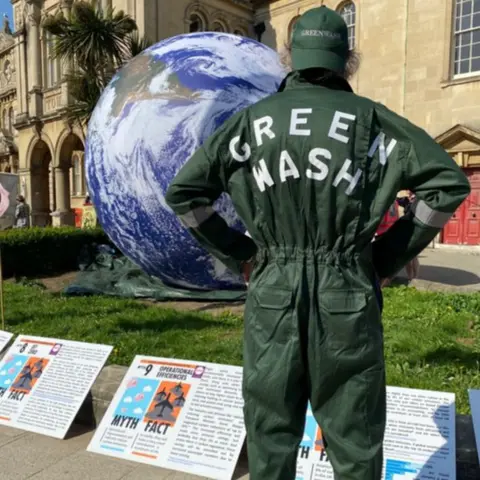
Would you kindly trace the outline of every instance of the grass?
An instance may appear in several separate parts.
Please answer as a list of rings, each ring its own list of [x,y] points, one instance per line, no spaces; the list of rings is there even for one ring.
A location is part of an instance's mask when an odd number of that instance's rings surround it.
[[[383,319],[385,328],[385,354],[387,365],[387,380],[389,385],[454,392],[456,395],[457,413],[469,413],[468,396],[468,388],[480,388],[480,293],[468,294],[449,294],[417,291],[406,287],[387,289],[385,293],[385,306]]]
[[[128,365],[136,354],[172,357],[238,365],[242,364],[242,318],[226,313],[219,316],[161,308],[136,301],[104,297],[68,298],[47,292],[34,285],[28,286],[6,282],[5,287],[5,306],[7,329],[13,333],[45,336],[114,345],[115,349],[109,359],[109,363]],[[448,294],[421,292],[405,287],[386,289],[384,317],[385,333],[385,350],[389,385],[454,392],[457,396],[457,413],[469,413],[468,388],[480,388],[480,294]]]

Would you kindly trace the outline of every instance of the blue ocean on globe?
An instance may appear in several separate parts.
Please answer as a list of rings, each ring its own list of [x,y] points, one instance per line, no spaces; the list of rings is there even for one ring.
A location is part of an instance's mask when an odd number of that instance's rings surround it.
[[[103,93],[89,122],[85,154],[88,189],[102,227],[120,250],[147,273],[174,287],[207,290],[244,288],[243,279],[234,274],[197,244],[165,203],[164,195],[173,177],[199,146],[226,120],[234,114],[276,91],[286,73],[275,51],[251,39],[228,34],[208,32],[181,35],[167,39],[151,47],[133,59],[117,73]],[[244,232],[245,228],[237,216],[228,195],[222,195],[213,206],[230,226]]]

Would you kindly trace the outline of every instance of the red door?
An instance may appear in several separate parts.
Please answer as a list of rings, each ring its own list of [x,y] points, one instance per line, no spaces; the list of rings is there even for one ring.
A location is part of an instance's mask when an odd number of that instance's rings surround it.
[[[443,243],[459,245],[480,245],[480,168],[475,169],[466,169],[465,172],[471,184],[471,193],[462,205],[457,210],[451,219],[444,228],[442,238]]]
[[[471,185],[471,193],[465,203],[464,235],[464,243],[468,245],[480,245],[480,168],[476,169],[470,169],[466,172]]]

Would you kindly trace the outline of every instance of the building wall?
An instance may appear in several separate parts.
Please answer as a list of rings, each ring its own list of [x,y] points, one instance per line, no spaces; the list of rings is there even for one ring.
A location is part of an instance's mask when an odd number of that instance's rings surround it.
[[[458,123],[474,129],[480,129],[480,76],[480,67],[474,75],[457,78],[453,75],[453,56],[454,0],[355,0],[356,18],[355,32],[356,46],[362,56],[362,65],[352,84],[357,93],[373,98],[426,129],[433,137],[437,137]],[[255,14],[255,22],[265,21],[267,28],[263,38],[264,43],[278,49],[288,41],[288,26],[296,16],[315,6],[325,5],[340,10],[347,2],[338,0],[308,1],[277,0],[269,2],[261,2]]]
[[[233,32],[238,29],[247,34],[251,34],[251,27],[253,11],[248,1],[220,0],[179,0],[168,2],[161,0],[111,0],[111,4],[115,10],[122,10],[135,18],[141,35],[146,37],[153,41],[158,41],[179,34],[189,32],[190,18],[193,14],[199,15],[202,21],[202,30],[208,30],[215,28],[216,21],[225,28],[225,31]]]

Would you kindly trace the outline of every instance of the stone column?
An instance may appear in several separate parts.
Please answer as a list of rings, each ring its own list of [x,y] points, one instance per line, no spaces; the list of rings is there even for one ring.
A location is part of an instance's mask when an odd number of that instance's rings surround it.
[[[16,119],[18,123],[28,115],[27,87],[27,65],[25,52],[26,44],[24,35],[20,34],[16,39],[15,50],[16,74],[17,100],[19,111]]]
[[[41,63],[42,59],[41,55],[40,30],[41,10],[36,0],[27,0],[26,6],[27,8],[27,16],[28,32],[27,37],[28,59],[29,66],[28,71],[28,78],[30,99],[29,112],[31,117],[40,117],[42,114],[42,73]]]
[[[48,177],[48,169],[43,166],[33,166],[30,172],[30,180],[29,185],[27,182],[27,190],[29,193],[32,221],[32,226],[45,226],[50,224],[49,192]]]
[[[74,225],[74,216],[70,206],[69,169],[62,166],[55,167],[55,191],[56,209],[52,214],[52,222],[54,226],[70,225]]]
[[[68,86],[68,82],[64,80],[66,75],[70,72],[73,65],[71,61],[67,60],[60,60],[61,62],[60,70],[61,80],[61,106],[67,106],[70,102],[70,98]],[[71,14],[71,11],[73,0],[60,0],[60,6],[61,10],[65,18],[69,18]]]

